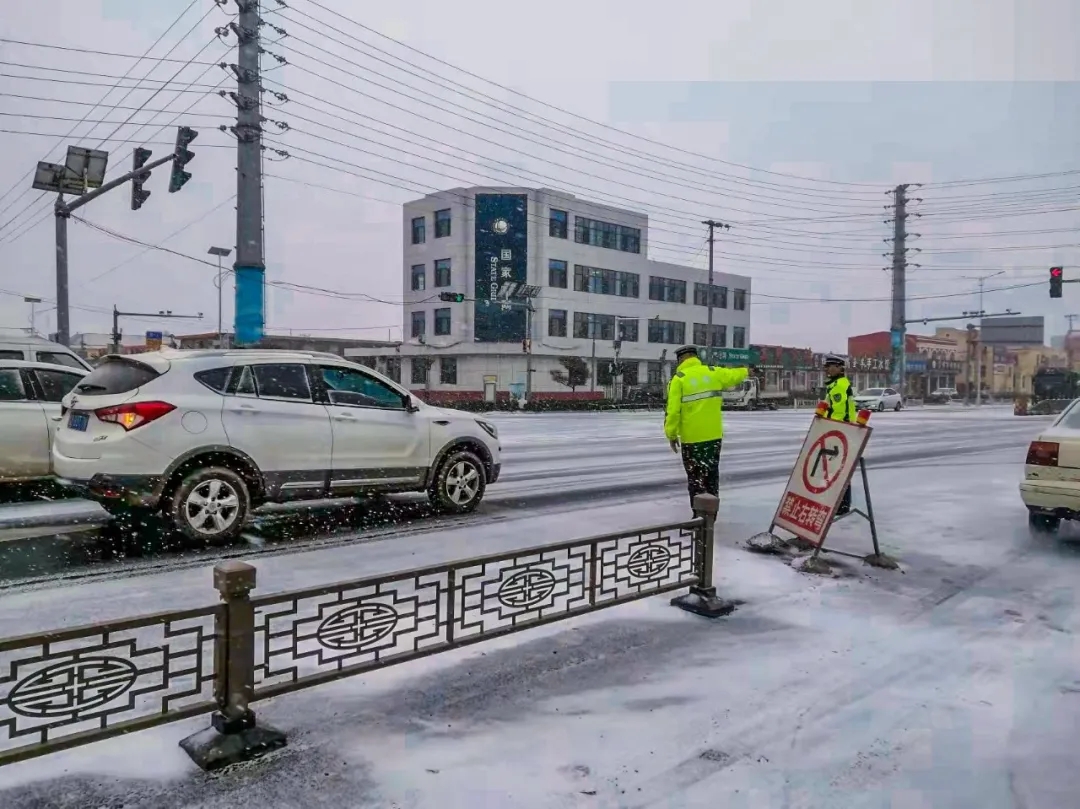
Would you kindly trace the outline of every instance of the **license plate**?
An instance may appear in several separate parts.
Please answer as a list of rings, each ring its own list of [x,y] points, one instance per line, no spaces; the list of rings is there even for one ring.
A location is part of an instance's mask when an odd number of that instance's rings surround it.
[[[73,410],[69,417],[68,425],[70,429],[77,431],[86,431],[88,426],[89,414],[82,412],[74,412]]]

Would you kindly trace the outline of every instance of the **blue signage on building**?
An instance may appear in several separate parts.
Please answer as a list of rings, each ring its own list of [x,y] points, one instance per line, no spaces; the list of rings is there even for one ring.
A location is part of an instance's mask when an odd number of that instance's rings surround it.
[[[526,311],[520,302],[514,305],[500,299],[499,290],[507,283],[527,284],[527,259],[528,235],[527,196],[514,194],[477,194],[475,198],[475,299],[474,340],[478,342],[519,342],[526,338]]]

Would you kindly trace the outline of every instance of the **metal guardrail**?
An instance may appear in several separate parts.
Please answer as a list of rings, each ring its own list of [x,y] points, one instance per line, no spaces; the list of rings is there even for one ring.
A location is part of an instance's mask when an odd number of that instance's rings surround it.
[[[694,502],[698,516],[689,521],[545,545],[302,590],[252,597],[257,569],[243,562],[224,562],[214,567],[214,585],[222,601],[218,605],[0,640],[0,765],[211,712],[211,728],[180,743],[204,769],[215,769],[285,744],[284,734],[257,724],[250,704],[274,696],[477,643],[636,600],[689,587],[691,591],[671,603],[710,618],[729,613],[734,606],[719,600],[711,583],[716,499],[706,495]]]

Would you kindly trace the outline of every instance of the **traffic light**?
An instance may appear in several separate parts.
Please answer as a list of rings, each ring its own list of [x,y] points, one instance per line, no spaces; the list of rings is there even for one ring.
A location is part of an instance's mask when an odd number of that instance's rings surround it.
[[[439,296],[441,301],[460,303],[464,302],[466,300],[466,296],[462,293],[441,292]]]
[[[1052,298],[1062,298],[1063,268],[1059,266],[1050,268],[1050,289],[1049,296]]]
[[[144,190],[143,185],[150,176],[151,172],[147,171],[132,177],[131,210],[139,210],[151,194],[150,190]],[[133,153],[133,171],[142,168],[152,155],[152,151],[142,147],[137,147]]]
[[[194,155],[187,147],[198,135],[196,131],[188,127],[178,127],[177,136],[168,192],[173,193],[180,190],[191,177],[190,173],[183,170],[184,166],[193,159]]]

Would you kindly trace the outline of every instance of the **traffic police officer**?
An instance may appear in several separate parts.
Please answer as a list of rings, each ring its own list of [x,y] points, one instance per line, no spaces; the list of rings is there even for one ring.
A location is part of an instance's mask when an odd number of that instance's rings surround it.
[[[668,389],[665,419],[665,433],[673,452],[681,452],[686,473],[691,504],[697,494],[708,493],[719,496],[719,462],[723,433],[721,391],[741,384],[748,376],[749,368],[726,368],[707,366],[698,358],[696,346],[689,345],[679,348],[675,353],[677,367]]]
[[[824,368],[828,381],[826,386],[825,399],[828,406],[825,415],[827,419],[851,423],[855,423],[857,419],[857,408],[855,400],[855,391],[845,373],[846,362],[842,357],[831,355],[825,358]],[[844,493],[837,514],[847,514],[851,508],[851,491],[849,486]]]

